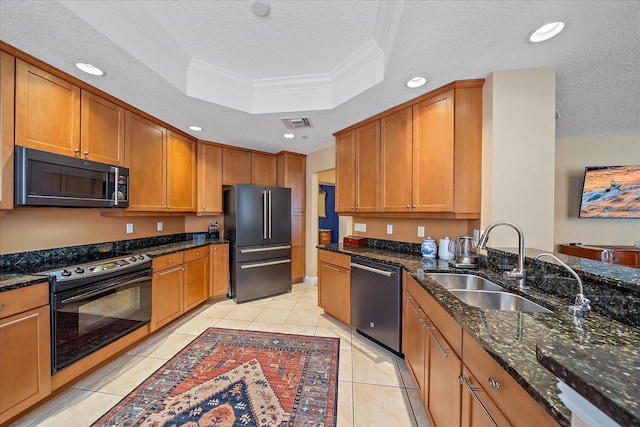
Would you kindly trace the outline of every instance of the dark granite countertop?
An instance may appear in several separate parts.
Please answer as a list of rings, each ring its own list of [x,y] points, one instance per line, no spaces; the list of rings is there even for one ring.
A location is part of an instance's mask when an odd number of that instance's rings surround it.
[[[572,301],[547,293],[533,287],[524,292],[518,290],[514,282],[505,281],[501,274],[484,267],[474,270],[451,269],[446,261],[426,259],[416,255],[369,247],[358,248],[332,244],[318,248],[387,263],[404,267],[460,324],[508,373],[563,426],[570,425],[571,412],[558,397],[557,380],[554,374],[538,362],[536,355],[537,344],[543,341],[556,343],[555,349],[562,355],[566,349],[583,348],[600,348],[607,346],[621,349],[640,347],[640,329],[620,323],[595,312],[578,327],[566,308]],[[552,310],[551,314],[478,309],[463,303],[429,277],[427,273],[440,271],[463,272],[478,275],[492,280],[502,285],[507,291],[524,296]],[[618,370],[637,368],[638,360],[621,358],[619,364],[614,367]],[[634,413],[635,423],[640,422],[640,414]],[[607,364],[604,359],[601,366],[606,370]],[[608,372],[602,371],[603,379],[608,376]],[[608,414],[611,418],[616,419],[614,415]],[[633,381],[638,382],[637,375]]]
[[[229,241],[222,239],[212,239],[208,238],[203,241],[196,243],[193,239],[153,246],[131,248],[123,252],[113,250],[105,251],[102,256],[97,257],[92,254],[90,261],[69,261],[65,264],[60,264],[65,261],[65,257],[61,256],[49,263],[43,263],[39,259],[35,262],[22,262],[18,271],[13,271],[10,269],[0,269],[0,292],[2,292],[29,286],[47,281],[47,277],[43,275],[36,275],[41,271],[46,271],[61,268],[66,265],[72,264],[78,264],[91,261],[111,258],[128,254],[146,254],[153,258],[198,247],[214,244],[223,244]]]

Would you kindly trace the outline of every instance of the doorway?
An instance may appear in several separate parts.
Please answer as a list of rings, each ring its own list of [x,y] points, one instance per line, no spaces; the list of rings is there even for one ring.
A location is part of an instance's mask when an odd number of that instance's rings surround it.
[[[339,236],[339,217],[335,210],[335,184],[321,183],[323,184],[319,184],[318,197],[318,217],[319,243],[325,237],[327,233],[330,233],[330,243],[337,243]]]

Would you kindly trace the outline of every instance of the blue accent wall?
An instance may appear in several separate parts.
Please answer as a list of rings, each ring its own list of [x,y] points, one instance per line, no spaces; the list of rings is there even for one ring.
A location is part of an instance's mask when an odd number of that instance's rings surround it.
[[[323,184],[319,186],[326,194],[326,210],[327,218],[318,218],[318,227],[321,229],[332,229],[332,243],[337,243],[338,239],[339,219],[338,215],[335,211],[335,186]]]

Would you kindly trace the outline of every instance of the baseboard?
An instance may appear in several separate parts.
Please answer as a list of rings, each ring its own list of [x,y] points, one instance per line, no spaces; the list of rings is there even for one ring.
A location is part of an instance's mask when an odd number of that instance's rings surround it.
[[[317,275],[316,277],[313,277],[305,276],[303,280],[304,283],[313,285],[317,285],[318,281]]]

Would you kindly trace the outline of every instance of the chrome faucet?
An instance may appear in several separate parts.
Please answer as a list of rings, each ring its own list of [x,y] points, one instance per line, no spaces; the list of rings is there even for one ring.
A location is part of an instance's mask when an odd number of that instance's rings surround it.
[[[590,310],[590,300],[585,297],[583,291],[583,285],[581,279],[575,271],[570,267],[554,255],[550,253],[541,253],[534,258],[537,260],[544,256],[547,256],[552,258],[569,271],[576,279],[578,283],[579,289],[579,293],[576,295],[574,305],[569,305],[569,313],[573,315],[576,318],[582,318],[587,317]]]
[[[503,277],[510,279],[518,279],[518,287],[522,290],[527,288],[526,283],[526,271],[524,267],[525,251],[525,246],[524,235],[521,229],[514,223],[503,221],[498,221],[489,225],[478,241],[478,247],[482,249],[486,249],[489,234],[494,227],[501,225],[505,225],[514,229],[518,234],[519,241],[518,250],[518,266],[510,271],[504,272]]]

